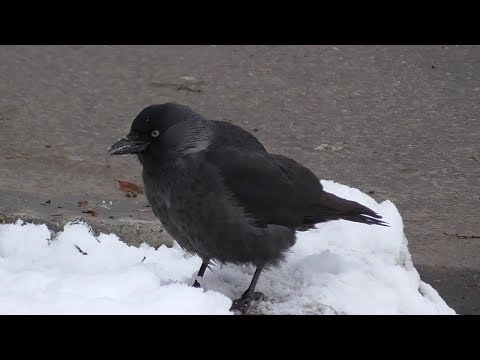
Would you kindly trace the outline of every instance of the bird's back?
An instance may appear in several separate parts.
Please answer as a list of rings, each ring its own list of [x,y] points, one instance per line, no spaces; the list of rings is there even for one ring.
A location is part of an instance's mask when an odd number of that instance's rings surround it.
[[[226,188],[233,193],[234,197],[247,213],[257,220],[258,225],[275,224],[299,230],[304,230],[310,228],[317,223],[341,219],[368,224],[382,225],[379,215],[361,204],[341,198],[324,191],[319,179],[311,170],[291,158],[276,154],[270,154],[255,136],[240,127],[224,122],[215,122],[215,135],[211,144],[206,150],[206,160],[217,168]]]
[[[232,193],[234,200],[261,226],[272,224],[284,226],[290,228],[296,228],[303,225],[302,213],[312,198],[321,191],[321,185],[316,176],[309,170],[292,159],[281,155],[269,154],[259,140],[252,134],[240,127],[226,122],[212,121],[214,131],[211,143],[205,151],[205,158],[207,162],[217,169],[225,188]]]
[[[211,151],[218,149],[229,147],[237,148],[246,151],[257,151],[266,153],[267,151],[263,145],[254,135],[237,125],[223,121],[213,120],[209,122],[213,132],[213,138],[209,147]]]

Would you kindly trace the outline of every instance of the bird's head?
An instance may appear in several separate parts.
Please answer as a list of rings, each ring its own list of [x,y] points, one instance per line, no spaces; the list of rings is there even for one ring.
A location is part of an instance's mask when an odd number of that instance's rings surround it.
[[[108,150],[109,155],[115,155],[138,154],[145,152],[149,147],[166,142],[165,133],[173,126],[196,115],[188,107],[173,103],[164,103],[166,104],[151,105],[143,109],[136,117],[132,124],[130,133],[125,136],[112,145]],[[169,138],[174,138],[170,134]]]

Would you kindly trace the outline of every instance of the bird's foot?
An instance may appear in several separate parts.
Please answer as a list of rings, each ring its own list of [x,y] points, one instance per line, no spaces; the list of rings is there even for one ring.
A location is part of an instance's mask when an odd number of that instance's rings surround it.
[[[192,286],[196,288],[197,288],[201,287],[200,283],[196,280],[195,280]]]
[[[245,314],[250,307],[252,301],[264,301],[265,297],[263,293],[259,292],[252,292],[248,293],[244,293],[241,298],[234,300],[232,305],[230,309],[230,311],[238,311],[242,314]]]

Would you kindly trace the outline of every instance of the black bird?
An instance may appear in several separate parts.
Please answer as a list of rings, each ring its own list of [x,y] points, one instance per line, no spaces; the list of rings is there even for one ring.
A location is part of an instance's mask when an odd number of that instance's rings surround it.
[[[254,291],[262,269],[277,265],[296,241],[296,231],[308,230],[318,223],[341,219],[364,224],[386,225],[378,214],[357,202],[346,200],[324,191],[318,177],[308,169],[288,157],[268,153],[258,139],[245,130],[228,122],[208,120],[186,106],[172,103],[147,106],[137,116],[133,122],[130,133],[111,146],[108,153],[112,155],[136,154],[143,167],[142,175],[147,199],[154,213],[171,236],[187,252],[198,255],[203,261],[197,277],[202,277],[210,262],[254,265],[256,269],[250,285],[240,298],[234,301],[231,309],[245,313],[253,299],[260,299],[263,295]],[[199,287],[196,279],[193,286]]]

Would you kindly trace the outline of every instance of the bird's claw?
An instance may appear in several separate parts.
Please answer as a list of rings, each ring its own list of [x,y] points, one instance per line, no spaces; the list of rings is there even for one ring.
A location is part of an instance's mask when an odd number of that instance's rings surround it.
[[[265,297],[263,293],[259,292],[253,292],[255,293],[246,294],[242,295],[242,297],[233,301],[233,303],[230,309],[230,311],[238,311],[242,314],[246,313],[250,307],[252,301],[265,301]]]

